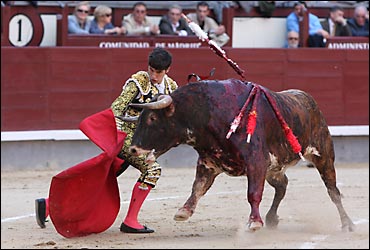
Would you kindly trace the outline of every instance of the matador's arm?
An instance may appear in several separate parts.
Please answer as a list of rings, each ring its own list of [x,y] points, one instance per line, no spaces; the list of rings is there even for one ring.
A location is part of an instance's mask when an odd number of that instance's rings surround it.
[[[129,105],[137,96],[139,92],[138,88],[135,83],[136,82],[130,81],[128,81],[124,86],[122,91],[120,95],[115,99],[111,105],[111,108],[113,112],[114,116],[123,116],[127,110],[129,106]],[[117,127],[120,131],[124,122],[120,119],[115,117],[116,121]]]

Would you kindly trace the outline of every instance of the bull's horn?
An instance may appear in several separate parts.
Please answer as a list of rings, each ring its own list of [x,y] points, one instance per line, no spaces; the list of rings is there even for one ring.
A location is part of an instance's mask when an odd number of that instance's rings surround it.
[[[144,103],[143,104],[131,103],[130,106],[138,108],[156,109],[160,109],[164,108],[168,106],[172,103],[172,97],[168,95],[163,95],[159,96],[157,101],[156,102]]]
[[[117,118],[123,121],[128,122],[137,122],[139,117],[140,116],[114,116]]]

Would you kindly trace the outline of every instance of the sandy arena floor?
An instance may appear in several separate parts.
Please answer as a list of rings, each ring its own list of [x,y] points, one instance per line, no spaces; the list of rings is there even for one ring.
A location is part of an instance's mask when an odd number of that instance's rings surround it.
[[[254,233],[245,230],[250,208],[245,198],[246,190],[246,177],[231,177],[221,173],[207,194],[200,201],[194,215],[186,222],[175,222],[172,217],[190,194],[196,168],[165,168],[156,188],[152,190],[144,204],[138,218],[141,222],[156,230],[154,234],[138,235],[120,233],[119,227],[126,213],[133,186],[139,174],[137,170],[131,167],[118,178],[121,196],[121,209],[114,224],[105,232],[84,237],[68,239],[58,234],[50,221],[47,226],[44,230],[36,224],[34,210],[34,199],[47,196],[52,175],[58,174],[60,170],[1,172],[1,248],[24,249],[67,249],[106,248],[165,249],[178,248],[193,249],[198,248],[259,249],[369,249],[369,164],[337,165],[337,178],[338,186],[343,195],[343,202],[345,209],[356,225],[356,232],[342,232],[339,216],[335,206],[330,199],[316,169],[298,165],[286,171],[289,179],[288,191],[278,211],[280,222],[277,229],[272,230],[265,227]],[[263,219],[273,199],[273,189],[266,184],[260,211]]]

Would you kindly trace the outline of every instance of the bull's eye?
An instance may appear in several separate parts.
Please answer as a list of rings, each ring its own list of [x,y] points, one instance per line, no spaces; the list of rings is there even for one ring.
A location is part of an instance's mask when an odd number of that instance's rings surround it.
[[[152,113],[150,113],[148,117],[148,120],[147,121],[149,125],[150,125],[156,121],[157,119],[157,118],[156,114]]]

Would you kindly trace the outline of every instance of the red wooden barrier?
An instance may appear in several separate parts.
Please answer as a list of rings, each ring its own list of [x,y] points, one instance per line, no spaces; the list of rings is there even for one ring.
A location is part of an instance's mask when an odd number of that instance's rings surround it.
[[[21,48],[1,47],[1,125],[2,131],[61,129],[77,129],[80,121],[87,116],[107,108],[120,92],[125,81],[133,72],[147,69],[147,57],[152,48],[135,49],[67,47],[48,48],[32,47]],[[292,88],[305,90],[314,96],[330,125],[369,125],[369,50],[335,50],[319,48],[285,49],[236,49],[226,48],[226,52],[229,58],[238,63],[241,68],[245,70],[247,79],[276,91]],[[188,74],[193,73],[205,76],[215,66],[216,72],[212,79],[240,78],[225,61],[217,56],[208,48],[192,49],[168,49],[173,55],[173,64],[169,73],[180,85],[186,84]]]

